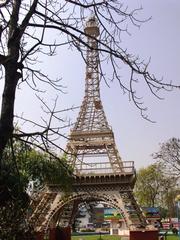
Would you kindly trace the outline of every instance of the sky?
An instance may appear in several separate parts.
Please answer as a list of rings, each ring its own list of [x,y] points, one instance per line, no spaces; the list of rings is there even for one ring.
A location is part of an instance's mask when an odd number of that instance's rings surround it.
[[[147,112],[150,118],[157,123],[152,123],[143,119],[140,114],[139,110],[129,100],[128,96],[122,94],[117,82],[113,82],[109,87],[103,82],[101,82],[101,96],[105,112],[109,123],[112,127],[115,136],[115,140],[122,160],[127,161],[134,161],[137,169],[148,166],[154,162],[151,154],[159,150],[159,143],[164,142],[173,137],[180,137],[180,110],[179,106],[180,98],[180,90],[176,90],[172,92],[167,92],[160,94],[165,100],[158,100],[147,91],[144,86],[140,86],[141,93],[145,95],[145,104],[148,108]],[[147,18],[152,17],[152,19],[141,26],[141,28],[130,27],[131,36],[126,36],[122,37],[122,45],[127,47],[128,51],[132,53],[137,54],[143,59],[148,60],[151,56],[150,71],[160,78],[163,77],[168,83],[171,79],[175,84],[180,84],[180,45],[180,0],[129,0],[125,2],[131,7],[138,7],[142,6],[143,10],[138,14],[140,18]],[[47,60],[42,65],[51,73],[62,78],[62,84],[67,87],[64,88],[65,94],[61,93],[58,94],[58,108],[62,109],[80,105],[84,95],[85,71],[85,66],[78,53],[65,49],[57,53],[59,54],[53,59]],[[33,92],[26,88],[20,86],[17,92],[15,109],[15,113],[19,114],[24,113],[25,116],[34,119],[41,113]],[[57,92],[50,90],[44,94],[44,98],[48,103],[57,96]],[[78,112],[66,112],[66,117],[75,122]],[[122,71],[123,79],[127,78],[126,72]],[[59,145],[63,147],[66,143],[62,140]],[[69,129],[64,129],[62,132],[68,134]]]

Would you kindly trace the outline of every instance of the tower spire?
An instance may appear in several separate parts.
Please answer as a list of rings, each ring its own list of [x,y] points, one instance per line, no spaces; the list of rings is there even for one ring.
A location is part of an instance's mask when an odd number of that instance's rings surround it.
[[[79,116],[75,125],[73,131],[98,131],[96,130],[102,131],[102,129],[109,129],[105,114],[103,109],[100,97],[100,91],[99,68],[99,56],[97,51],[98,47],[97,37],[99,36],[99,29],[96,18],[92,15],[87,22],[84,30],[87,35],[87,43],[89,47],[87,48],[86,63],[85,89],[85,94],[84,98],[79,115]]]

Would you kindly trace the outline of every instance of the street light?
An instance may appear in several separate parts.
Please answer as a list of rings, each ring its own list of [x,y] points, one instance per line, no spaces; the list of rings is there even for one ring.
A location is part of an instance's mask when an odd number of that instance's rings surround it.
[[[178,195],[177,195],[175,199],[176,205],[177,214],[178,224],[178,233],[180,239],[180,222],[179,215],[180,201],[180,194]]]

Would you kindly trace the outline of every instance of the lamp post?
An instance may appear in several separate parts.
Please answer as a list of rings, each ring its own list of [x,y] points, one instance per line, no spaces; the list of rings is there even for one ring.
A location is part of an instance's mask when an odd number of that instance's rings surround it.
[[[178,234],[180,240],[180,222],[179,215],[180,201],[180,195],[177,195],[175,199],[176,205],[177,214],[178,224]]]

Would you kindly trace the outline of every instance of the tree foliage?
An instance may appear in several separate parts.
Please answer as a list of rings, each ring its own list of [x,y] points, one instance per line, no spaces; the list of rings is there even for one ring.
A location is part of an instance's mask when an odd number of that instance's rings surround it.
[[[154,165],[151,165],[146,168],[143,168],[139,170],[137,176],[137,180],[135,188],[135,194],[137,198],[140,205],[145,206],[149,206],[153,207],[156,206],[159,199],[159,192],[161,191],[162,179],[163,181],[162,173],[161,171],[157,171],[157,167],[154,163]]]
[[[148,167],[140,169],[137,174],[137,180],[134,191],[136,197],[138,201],[141,206],[152,207],[159,207],[162,209],[166,209],[166,216],[173,217],[175,216],[175,196],[176,196],[178,192],[177,183],[177,179],[173,177],[170,177],[164,173],[163,165],[158,163],[150,165]]]
[[[14,141],[13,144],[10,144],[7,146],[3,155],[3,165],[4,173],[8,173],[8,170],[18,174],[20,180],[23,184],[26,190],[30,181],[38,182],[39,185],[52,184],[59,184],[63,186],[65,191],[70,188],[72,179],[72,171],[71,167],[67,164],[65,155],[60,157],[54,158],[45,153],[34,148],[30,146],[23,142],[18,141]]]
[[[0,236],[4,239],[12,239],[12,236],[21,236],[22,240],[24,234],[30,234],[30,227],[26,221],[27,210],[29,206],[31,198],[28,194],[28,187],[30,182],[38,183],[37,188],[41,187],[47,184],[58,184],[62,186],[65,191],[70,191],[72,182],[72,171],[69,166],[66,166],[65,156],[62,160],[50,158],[47,154],[36,150],[29,146],[24,143],[16,141],[13,143],[13,147],[10,143],[6,148],[3,155],[3,159],[2,170],[0,177],[0,190],[1,194],[0,201]],[[62,166],[62,161],[64,163]]]

